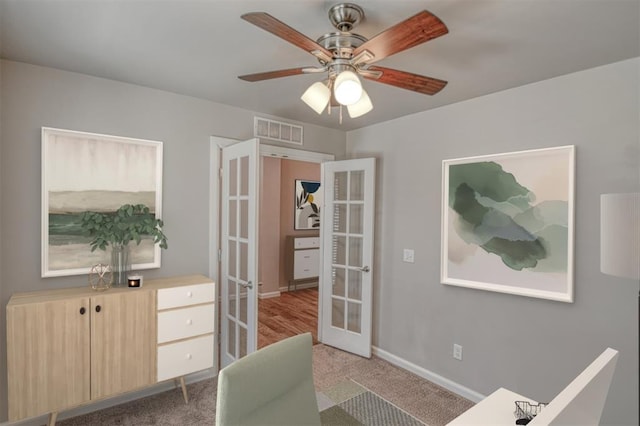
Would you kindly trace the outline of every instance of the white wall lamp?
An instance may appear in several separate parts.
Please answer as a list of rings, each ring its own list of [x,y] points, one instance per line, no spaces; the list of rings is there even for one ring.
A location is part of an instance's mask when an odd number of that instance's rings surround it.
[[[640,280],[640,193],[628,193],[624,194],[601,194],[601,272],[606,274],[628,279]]]
[[[621,194],[601,194],[601,272],[612,276],[640,281],[640,193],[625,193]],[[638,325],[640,334],[640,293],[638,303],[639,314],[638,319]],[[640,369],[640,357],[638,361]]]
[[[350,117],[355,118],[359,117],[367,113],[373,109],[373,105],[370,98],[364,89],[356,73],[351,69],[352,67],[342,64],[337,64],[330,69],[329,78],[326,82],[317,82],[312,84],[304,93],[301,98],[306,104],[320,115],[330,103],[333,88],[333,97],[340,107],[340,123],[342,120],[342,106],[346,106]]]

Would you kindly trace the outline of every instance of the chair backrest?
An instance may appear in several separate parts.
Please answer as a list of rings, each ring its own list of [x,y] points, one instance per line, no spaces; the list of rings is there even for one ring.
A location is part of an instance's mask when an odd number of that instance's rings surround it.
[[[563,390],[528,424],[531,425],[578,425],[583,426],[599,424],[600,420],[618,357],[618,351],[608,348],[594,361]]]
[[[218,378],[216,413],[216,425],[321,425],[313,379],[312,358],[312,338],[310,332],[272,344],[236,361],[220,371]]]

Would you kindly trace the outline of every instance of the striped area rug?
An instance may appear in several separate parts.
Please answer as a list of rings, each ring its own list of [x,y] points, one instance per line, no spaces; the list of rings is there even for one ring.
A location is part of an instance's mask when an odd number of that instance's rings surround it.
[[[377,426],[391,426],[395,425],[410,426],[426,426],[422,422],[371,391],[351,380],[347,379],[331,389],[317,393],[318,404],[321,410],[321,421],[324,426],[354,426],[358,425]]]

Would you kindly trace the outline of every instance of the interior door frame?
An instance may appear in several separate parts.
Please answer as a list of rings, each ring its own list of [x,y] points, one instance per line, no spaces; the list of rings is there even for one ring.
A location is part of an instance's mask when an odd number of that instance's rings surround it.
[[[221,174],[222,148],[244,141],[243,140],[214,136],[210,136],[210,152],[209,205],[209,275],[216,283],[216,305],[218,314],[221,308],[220,289],[220,275],[221,271],[220,258],[220,248],[221,204],[220,200],[221,194]],[[273,157],[282,159],[320,163],[327,161],[335,161],[335,155],[265,144],[262,139],[257,138],[259,143],[259,157]],[[214,365],[218,367],[220,357],[218,352],[220,347],[219,342],[221,330],[219,319],[215,318],[215,331]],[[322,312],[321,297],[319,293],[318,304],[318,338],[321,339],[321,329],[320,324]],[[259,257],[255,260],[259,265]],[[257,206],[260,200],[256,200]],[[260,190],[258,188],[258,199]]]

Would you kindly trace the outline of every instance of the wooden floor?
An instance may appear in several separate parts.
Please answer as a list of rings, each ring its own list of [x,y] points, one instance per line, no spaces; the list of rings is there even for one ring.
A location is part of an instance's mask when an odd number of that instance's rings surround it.
[[[258,349],[291,336],[311,331],[314,344],[318,343],[317,337],[318,287],[294,291],[282,292],[279,297],[258,300]]]

